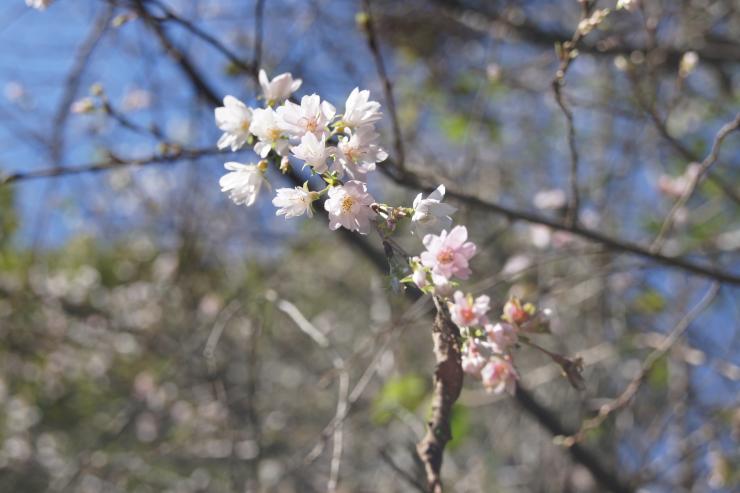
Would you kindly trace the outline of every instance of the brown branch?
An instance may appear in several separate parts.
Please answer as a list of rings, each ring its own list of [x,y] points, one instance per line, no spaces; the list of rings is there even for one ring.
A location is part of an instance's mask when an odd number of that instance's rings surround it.
[[[570,196],[566,216],[566,224],[573,225],[578,222],[578,218],[580,202],[578,187],[578,179],[579,157],[576,144],[576,133],[573,113],[564,100],[562,89],[565,84],[565,77],[570,66],[577,54],[576,48],[579,42],[585,35],[581,29],[580,23],[589,18],[593,5],[590,0],[583,0],[581,4],[581,12],[580,21],[571,39],[559,45],[558,54],[560,58],[560,64],[551,83],[555,101],[565,116],[567,127],[567,140],[571,158],[570,162],[569,179]]]
[[[740,128],[740,112],[734,119],[723,126],[716,135],[710,152],[702,162],[699,169],[684,190],[681,195],[675,203],[662,224],[661,228],[651,247],[651,251],[655,252],[659,252],[663,246],[673,226],[677,212],[684,207],[704,177],[709,173],[710,169],[718,159],[722,143],[727,136]]]
[[[366,15],[365,30],[367,37],[368,46],[371,52],[375,62],[377,71],[382,83],[384,94],[389,111],[393,130],[394,146],[396,154],[395,161],[399,169],[403,170],[405,165],[405,153],[401,129],[391,81],[388,76],[384,61],[381,53],[377,35],[377,31],[371,11],[370,0],[363,0],[363,7]]]
[[[144,0],[135,0],[135,7],[136,11],[147,27],[149,27],[155,35],[165,52],[179,67],[186,77],[191,83],[196,94],[204,99],[210,104],[217,106],[221,104],[221,99],[218,95],[188,56],[180,49],[176,46],[168,36],[159,20],[152,15],[146,7]]]
[[[461,366],[460,343],[460,335],[458,327],[451,321],[449,314],[442,301],[435,297],[437,312],[432,329],[435,358],[437,363],[434,378],[431,414],[426,435],[417,445],[417,451],[425,467],[430,493],[442,493],[442,486],[440,474],[444,450],[447,443],[452,437],[450,421],[453,405],[461,393],[463,381],[463,371]]]
[[[169,152],[154,154],[148,157],[133,159],[123,159],[113,156],[105,161],[69,167],[62,167],[56,166],[49,168],[38,169],[25,172],[19,172],[0,177],[0,186],[12,183],[36,179],[107,171],[119,168],[133,166],[143,166],[173,163],[185,159],[192,159],[225,153],[226,152],[211,147],[202,149],[173,149]]]
[[[170,9],[163,3],[158,0],[153,1],[165,14],[163,18],[158,18],[151,15],[151,19],[160,22],[171,21],[178,24],[197,37],[204,41],[227,58],[231,63],[256,80],[260,63],[261,45],[261,20],[256,19],[257,37],[258,43],[255,47],[255,57],[252,63],[246,61],[241,58],[216,38],[186,19],[183,18]],[[259,0],[257,4],[257,16],[261,15],[260,6],[264,4],[264,0]]]
[[[712,303],[719,291],[720,287],[718,283],[713,283],[709,289],[696,306],[689,311],[676,325],[669,334],[654,351],[650,353],[643,363],[639,372],[629,383],[620,395],[601,407],[598,414],[594,417],[583,422],[580,428],[575,434],[565,437],[560,437],[559,441],[565,446],[571,446],[583,439],[588,431],[598,428],[611,414],[625,408],[633,399],[643,382],[658,360],[666,354],[686,331],[694,320]]]
[[[653,123],[653,125],[666,142],[674,149],[676,153],[689,162],[697,162],[702,158],[682,142],[671,134],[664,119],[660,114],[655,105],[649,101],[640,87],[639,82],[633,70],[628,70],[627,74],[634,90],[635,98],[641,110],[647,113]],[[707,179],[720,188],[727,197],[737,204],[740,204],[740,195],[731,185],[727,184],[724,179],[710,171],[708,174]]]

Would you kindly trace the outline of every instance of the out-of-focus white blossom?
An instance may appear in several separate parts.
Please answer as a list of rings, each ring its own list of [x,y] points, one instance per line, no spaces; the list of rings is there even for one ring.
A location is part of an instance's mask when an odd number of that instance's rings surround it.
[[[617,9],[624,9],[630,12],[636,11],[639,7],[639,0],[618,0],[616,6]]]
[[[35,9],[43,11],[53,3],[53,0],[26,0],[26,5]]]
[[[688,166],[683,174],[676,177],[672,177],[664,174],[659,177],[658,182],[658,189],[664,194],[676,198],[681,197],[695,179],[701,168],[701,164],[693,163]]]
[[[684,54],[681,59],[679,67],[679,75],[684,78],[691,74],[695,69],[699,62],[699,58],[698,54],[694,51],[689,51]]]
[[[533,201],[534,205],[539,209],[548,210],[555,210],[564,207],[566,203],[566,195],[564,191],[560,189],[539,190],[535,195]]]
[[[92,98],[87,97],[76,101],[71,104],[70,110],[72,113],[79,114],[92,113],[95,109],[95,104]]]

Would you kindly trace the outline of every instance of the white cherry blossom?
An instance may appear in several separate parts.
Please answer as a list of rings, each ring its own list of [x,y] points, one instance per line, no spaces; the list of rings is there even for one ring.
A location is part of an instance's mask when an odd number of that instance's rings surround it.
[[[326,146],[326,142],[324,138],[318,138],[312,133],[306,133],[301,139],[300,144],[290,148],[291,152],[298,158],[304,161],[318,173],[323,173],[328,170],[326,162],[330,155],[335,152],[335,148]]]
[[[288,141],[279,125],[278,119],[274,110],[268,107],[254,110],[252,123],[250,128],[251,132],[260,140],[254,145],[254,149],[262,158],[266,158],[273,146],[277,153],[282,156],[286,154],[289,146]]]
[[[373,101],[369,101],[370,92],[366,90],[361,91],[356,87],[350,94],[347,99],[345,105],[345,111],[343,115],[342,120],[345,126],[351,129],[374,123],[382,118],[382,112],[380,112],[380,103]]]
[[[341,137],[337,146],[336,165],[335,170],[341,173],[346,172],[352,177],[360,177],[376,168],[376,163],[381,162],[387,159],[388,155],[383,149],[378,146],[377,142],[379,135],[372,126],[368,125],[357,128],[347,136]]]
[[[313,210],[311,206],[312,202],[317,198],[318,194],[307,190],[301,187],[293,188],[281,188],[276,191],[276,196],[272,201],[273,205],[278,208],[275,215],[284,215],[286,219],[303,215],[304,213],[311,217],[313,216]]]
[[[302,84],[302,79],[293,79],[292,74],[288,73],[283,73],[269,80],[265,71],[260,69],[258,76],[259,82],[263,92],[263,95],[268,104],[278,104],[290,97]]]
[[[284,105],[276,109],[279,119],[281,128],[291,137],[300,138],[307,133],[311,133],[320,138],[327,133],[327,126],[335,116],[336,112],[335,107],[326,101],[322,101],[318,95],[312,94],[311,96],[303,96],[299,105],[287,100]]]
[[[370,206],[375,202],[374,198],[368,193],[366,184],[359,181],[348,181],[344,185],[333,187],[328,191],[328,198],[324,204],[325,209],[329,214],[329,226],[333,231],[343,226],[351,231],[357,231],[361,234],[368,234],[370,230],[370,223],[377,215]]]
[[[32,8],[43,11],[53,3],[53,0],[26,0],[26,5]]]
[[[230,199],[236,204],[250,206],[254,203],[263,185],[269,186],[264,176],[264,172],[261,166],[257,164],[244,164],[236,162],[228,162],[223,166],[230,172],[222,176],[219,181],[222,192],[228,192]]]
[[[227,95],[223,100],[224,106],[216,108],[214,112],[216,124],[224,133],[218,140],[217,145],[219,149],[223,149],[230,148],[233,152],[244,146],[250,134],[250,128],[253,116],[253,110],[233,96]]]
[[[412,222],[418,234],[422,237],[428,234],[437,234],[443,230],[449,230],[452,224],[452,219],[450,215],[456,212],[456,208],[448,204],[442,203],[445,193],[445,189],[444,185],[438,185],[440,186],[426,197],[428,198],[423,198],[421,193],[417,195],[413,202],[414,213],[412,217]]]

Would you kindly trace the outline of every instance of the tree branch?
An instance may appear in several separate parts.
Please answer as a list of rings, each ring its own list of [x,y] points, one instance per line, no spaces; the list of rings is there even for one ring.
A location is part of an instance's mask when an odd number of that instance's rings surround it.
[[[417,451],[425,467],[430,493],[442,493],[442,487],[440,473],[443,457],[444,449],[448,441],[452,438],[450,421],[453,405],[461,393],[464,373],[461,366],[460,343],[460,335],[458,327],[451,321],[447,309],[439,299],[434,297],[437,312],[432,329],[435,357],[437,362],[434,379],[431,409],[431,414],[426,435],[417,445]]]

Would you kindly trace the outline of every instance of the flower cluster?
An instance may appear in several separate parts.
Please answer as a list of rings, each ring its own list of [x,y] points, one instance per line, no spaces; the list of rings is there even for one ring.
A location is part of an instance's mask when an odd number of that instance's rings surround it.
[[[313,216],[313,202],[322,199],[331,231],[341,228],[367,235],[375,228],[385,241],[395,233],[400,222],[409,221],[412,234],[421,239],[424,249],[419,255],[408,258],[407,276],[400,281],[437,296],[447,307],[450,319],[459,327],[464,342],[462,364],[465,371],[481,380],[487,389],[494,392],[513,391],[518,377],[513,364],[512,350],[520,340],[519,331],[530,331],[540,325],[539,314],[533,306],[512,299],[505,305],[500,322],[489,321],[490,299],[486,294],[475,297],[456,289],[459,281],[468,279],[472,273],[470,263],[478,248],[469,240],[467,227],[453,224],[454,207],[444,202],[446,188],[441,185],[426,196],[421,193],[416,196],[411,207],[393,206],[377,202],[368,190],[367,175],[389,156],[381,147],[375,125],[382,117],[379,103],[371,100],[369,91],[355,88],[346,99],[343,113],[338,113],[336,107],[316,94],[303,96],[299,102],[292,100],[293,93],[301,87],[301,80],[286,72],[270,80],[263,70],[258,74],[265,106],[253,109],[232,96],[225,96],[222,107],[214,109],[216,124],[223,133],[217,143],[218,148],[236,151],[250,145],[260,159],[254,165],[228,161],[225,166],[229,172],[220,179],[221,188],[236,204],[253,205],[263,188],[269,188],[266,176],[271,164],[283,173],[287,173],[290,161],[297,162],[324,182],[318,190],[309,189],[308,180],[300,187],[277,189],[272,202],[277,209],[276,214],[291,218],[303,215]]]
[[[252,205],[266,180],[265,173],[269,167],[267,157],[280,158],[280,169],[286,173],[290,158],[294,158],[324,180],[326,186],[320,191],[309,191],[307,182],[303,187],[277,189],[273,203],[278,209],[276,214],[291,218],[305,214],[312,216],[312,203],[326,194],[324,207],[328,214],[330,229],[342,227],[364,234],[371,232],[371,223],[378,215],[373,197],[367,190],[366,175],[389,156],[378,144],[379,136],[374,125],[382,116],[379,103],[371,100],[369,91],[355,88],[345,100],[344,113],[338,114],[336,107],[316,94],[306,95],[296,102],[289,100],[303,82],[286,72],[270,80],[262,69],[258,75],[265,107],[251,108],[232,96],[225,96],[223,106],[215,109],[216,124],[223,132],[217,144],[218,148],[236,151],[249,144],[262,160],[256,164],[227,163],[228,174],[221,179],[222,190],[229,192],[231,198],[238,204]]]

